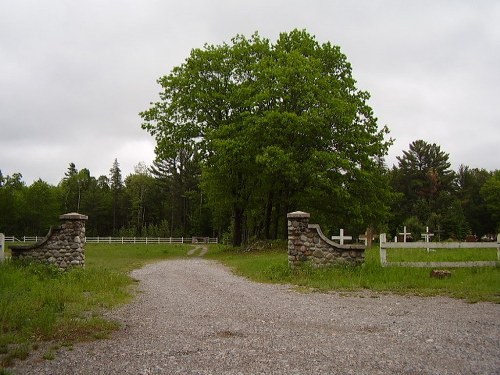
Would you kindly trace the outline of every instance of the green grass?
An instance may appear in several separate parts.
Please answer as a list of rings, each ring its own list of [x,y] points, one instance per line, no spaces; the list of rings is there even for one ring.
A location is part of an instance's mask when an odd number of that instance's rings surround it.
[[[49,267],[33,264],[29,265],[7,261],[0,263],[0,374],[8,372],[3,368],[12,364],[15,360],[24,358],[43,341],[51,341],[56,344],[42,355],[48,361],[57,355],[57,347],[70,346],[76,342],[104,338],[119,327],[117,323],[102,319],[102,311],[127,302],[132,298],[134,281],[129,275],[129,271],[158,260],[185,257],[192,245],[86,244],[86,269],[74,269],[65,273]],[[431,296],[440,295],[461,298],[471,302],[486,301],[500,303],[500,267],[491,267],[452,269],[452,277],[443,279],[429,278],[430,269],[389,267],[385,268],[380,267],[378,247],[367,250],[365,265],[358,267],[345,266],[325,269],[314,269],[307,265],[293,270],[288,267],[285,242],[274,243],[272,247],[247,252],[221,245],[212,245],[205,258],[217,260],[230,267],[235,273],[259,282],[293,284],[301,291],[357,291],[369,289],[376,292]],[[422,261],[419,257],[442,257],[436,252],[410,254],[411,258],[396,258],[409,255],[406,249],[403,254],[389,252],[390,261]],[[467,252],[463,252],[455,261],[466,260],[470,256]],[[473,250],[474,260],[479,260],[477,250]],[[485,256],[492,257],[489,248]]]
[[[432,249],[428,253],[426,249],[387,249],[387,258],[389,262],[454,262],[477,261],[497,261],[497,252],[496,248],[477,248],[473,249]]]
[[[158,260],[175,258],[185,256],[187,252],[192,246],[176,244],[172,245],[158,244],[87,244],[85,248],[86,256],[86,268],[97,268],[120,272],[128,272],[134,269],[139,268],[146,264]]]
[[[220,261],[233,269],[235,273],[259,282],[286,283],[299,286],[303,290],[334,291],[357,291],[367,289],[378,292],[431,296],[440,295],[464,299],[470,302],[485,301],[500,303],[500,267],[464,268],[458,268],[452,269],[452,277],[444,279],[430,278],[430,268],[410,268],[394,267],[384,268],[380,266],[378,247],[374,247],[366,252],[365,264],[358,267],[345,266],[333,268],[315,269],[307,265],[293,270],[288,267],[286,251],[266,251],[245,253],[222,247],[206,256]]]

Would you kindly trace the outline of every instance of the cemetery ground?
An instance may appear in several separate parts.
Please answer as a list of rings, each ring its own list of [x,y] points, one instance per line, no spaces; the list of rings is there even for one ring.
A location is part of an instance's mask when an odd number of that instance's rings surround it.
[[[42,357],[45,361],[53,359],[61,348],[71,349],[76,342],[106,338],[114,331],[120,328],[117,322],[104,319],[104,312],[115,306],[130,302],[135,294],[134,290],[137,283],[128,272],[158,260],[188,258],[193,245],[156,245],[86,244],[86,268],[63,273],[42,266],[17,264],[7,261],[0,265],[0,373],[8,373],[7,367],[27,357],[31,351],[44,347]],[[366,263],[360,267],[344,267],[324,269],[315,269],[306,266],[292,270],[288,267],[285,242],[276,242],[263,249],[248,251],[243,251],[219,245],[210,245],[209,250],[203,257],[221,262],[237,274],[258,282],[293,285],[296,291],[304,293],[336,293],[340,296],[376,297],[382,295],[445,296],[463,299],[469,302],[487,301],[500,304],[500,267],[452,269],[452,278],[437,279],[429,277],[430,269],[400,268],[381,268],[378,256],[378,246],[366,251]],[[470,254],[465,251],[462,256],[453,254],[454,260],[469,260]],[[485,251],[480,255],[487,260],[494,260],[496,254]],[[448,260],[446,254],[431,254],[437,260]],[[387,255],[399,260],[402,255],[396,251]],[[190,256],[200,256],[201,252],[196,252]],[[404,260],[411,260],[406,253]],[[426,255],[416,254],[417,258]]]

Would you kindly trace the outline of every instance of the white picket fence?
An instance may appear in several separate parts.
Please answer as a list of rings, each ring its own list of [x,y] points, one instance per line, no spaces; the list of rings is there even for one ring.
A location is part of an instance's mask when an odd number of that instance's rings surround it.
[[[101,237],[86,237],[85,242],[90,243],[117,244],[186,244],[199,243],[218,244],[218,238],[202,237],[186,237],[176,238],[170,237],[168,238],[154,237]],[[44,238],[43,236],[23,236],[21,240],[12,236],[5,236],[5,242],[36,242]]]
[[[387,242],[385,233],[380,234],[380,235],[380,260],[383,267],[395,266],[398,267],[419,267],[423,268],[444,267],[449,267],[453,268],[458,267],[481,267],[496,266],[500,265],[500,234],[497,235],[497,242],[409,242]],[[497,248],[497,261],[473,261],[451,262],[391,262],[387,261],[387,249],[472,249],[477,248]]]
[[[199,243],[218,244],[218,238],[200,237],[186,237],[176,238],[168,237],[170,238],[152,237],[86,237],[86,243],[107,243],[136,244],[186,244]]]

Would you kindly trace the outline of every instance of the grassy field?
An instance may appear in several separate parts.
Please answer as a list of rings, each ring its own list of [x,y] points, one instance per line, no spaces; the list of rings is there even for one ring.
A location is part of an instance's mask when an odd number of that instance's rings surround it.
[[[75,342],[105,337],[118,328],[118,324],[102,319],[102,311],[129,301],[133,293],[134,281],[128,275],[129,271],[158,260],[186,257],[191,245],[180,245],[86,244],[86,268],[63,273],[48,267],[15,263],[8,261],[0,263],[0,373],[17,358],[24,358],[42,342],[50,341],[54,344],[43,354],[43,359],[50,360],[61,346],[70,346]],[[306,292],[317,291],[333,291],[349,292],[368,289],[375,292],[430,296],[439,295],[461,298],[471,302],[486,301],[500,303],[500,267],[454,269],[451,278],[439,279],[429,278],[430,269],[406,268],[382,268],[379,263],[377,247],[366,251],[366,261],[363,266],[316,269],[306,266],[293,270],[288,267],[285,243],[275,243],[273,247],[250,252],[219,245],[212,245],[205,258],[219,261],[231,268],[235,273],[259,282],[296,284],[298,290]],[[390,260],[400,261],[418,261],[422,257],[443,257],[436,253],[410,254],[405,249],[405,254],[389,253]],[[464,252],[456,260],[469,260],[470,254]],[[484,256],[489,260],[492,255],[489,248]],[[479,260],[474,253],[474,260]]]
[[[445,261],[450,262],[479,261],[497,261],[497,250],[494,248],[476,248],[472,249],[434,249],[428,252],[426,249],[387,249],[387,260],[391,262],[441,262]]]

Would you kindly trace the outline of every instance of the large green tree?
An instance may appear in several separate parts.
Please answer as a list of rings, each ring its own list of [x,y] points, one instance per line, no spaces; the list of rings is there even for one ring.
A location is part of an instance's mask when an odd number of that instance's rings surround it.
[[[126,221],[124,212],[123,197],[123,191],[124,185],[122,177],[121,171],[118,160],[115,157],[115,159],[110,170],[110,187],[112,195],[112,207],[113,213],[112,217],[113,229],[113,233],[116,233],[123,225],[124,227]]]
[[[368,103],[369,94],[356,88],[350,65],[338,47],[327,43],[321,44],[305,31],[294,30],[280,35],[275,44],[255,34],[249,39],[242,36],[235,37],[231,44],[207,45],[202,49],[194,49],[184,63],[158,81],[162,87],[159,101],[140,114],[144,120],[143,127],[156,137],[158,155],[178,155],[185,149],[198,148],[201,155],[202,187],[215,218],[227,215],[232,217],[233,244],[239,245],[245,236],[251,234],[267,236],[284,234],[286,212],[295,209],[307,209],[328,221],[365,226],[381,221],[387,213],[387,204],[381,200],[389,196],[387,187],[381,181],[381,161],[390,143],[384,139],[388,129],[379,127]]]
[[[408,151],[403,151],[403,156],[397,157],[398,163],[391,172],[392,178],[392,184],[394,191],[400,194],[399,198],[393,206],[394,216],[393,231],[408,218],[416,219],[423,225],[428,225],[434,230],[443,230],[444,236],[463,238],[467,233],[467,227],[464,214],[456,195],[455,173],[450,169],[449,154],[441,150],[439,145],[429,143],[423,140],[416,140],[410,144]]]

